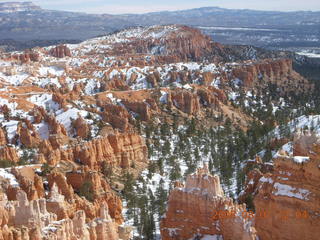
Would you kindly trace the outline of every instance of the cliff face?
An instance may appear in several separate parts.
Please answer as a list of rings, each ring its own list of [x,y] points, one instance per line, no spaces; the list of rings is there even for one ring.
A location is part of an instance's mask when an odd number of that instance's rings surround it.
[[[295,140],[284,145],[273,160],[273,170],[263,174],[255,169],[248,174],[248,183],[244,193],[254,194],[254,205],[256,210],[255,227],[258,232],[259,238],[263,240],[268,239],[286,239],[290,240],[307,239],[313,240],[318,239],[320,219],[319,214],[320,205],[319,198],[319,178],[320,180],[319,161],[320,147],[318,137],[309,134],[303,135],[298,134],[295,138]]]
[[[312,89],[313,87],[307,80],[295,72],[292,67],[292,60],[288,59],[272,60],[267,59],[259,62],[248,65],[249,66],[244,65],[237,68],[233,69],[232,73],[235,78],[242,80],[245,87],[249,88],[263,86],[261,85],[269,83],[277,85],[281,90],[281,92],[288,92],[297,90],[300,91],[308,91],[308,89]]]
[[[99,169],[104,161],[111,165],[111,166],[125,168],[130,168],[132,163],[141,164],[147,164],[147,149],[142,137],[132,133],[127,134],[123,134],[109,135],[109,136],[97,139],[74,146],[64,150],[62,149],[56,149],[53,151],[47,151],[51,148],[47,146],[42,149],[41,151],[48,160],[51,165],[55,165],[62,161],[66,161],[77,162],[89,166],[90,169]]]
[[[239,205],[233,202],[231,198],[225,197],[221,187],[219,177],[210,175],[206,166],[202,169],[199,169],[197,173],[187,177],[185,186],[181,185],[173,189],[170,194],[169,198],[167,211],[161,221],[161,235],[163,240],[176,239],[191,239],[196,236],[200,238],[206,236],[221,236],[225,239],[256,239],[255,229],[251,225],[252,223],[247,219],[243,217],[246,211],[245,205]]]

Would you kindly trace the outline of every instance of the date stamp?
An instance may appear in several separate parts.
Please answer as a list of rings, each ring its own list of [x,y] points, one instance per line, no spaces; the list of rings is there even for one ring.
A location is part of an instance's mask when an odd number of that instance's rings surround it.
[[[259,219],[276,218],[281,221],[287,221],[290,219],[301,219],[299,220],[308,219],[309,217],[309,213],[305,210],[297,210],[293,212],[292,211],[284,210],[280,210],[272,212],[264,210],[258,210],[254,212],[252,211],[245,211],[237,212],[234,210],[215,210],[213,213],[212,217],[214,220],[225,219],[230,219],[235,218],[240,216],[244,219],[252,220],[253,219]]]

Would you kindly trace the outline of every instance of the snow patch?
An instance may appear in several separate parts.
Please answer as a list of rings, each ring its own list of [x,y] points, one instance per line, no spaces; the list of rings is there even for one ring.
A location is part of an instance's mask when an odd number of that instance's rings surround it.
[[[9,180],[9,184],[14,187],[19,187],[19,184],[15,176],[11,173],[9,169],[6,169],[0,168],[0,177],[4,178],[5,179]]]
[[[297,188],[292,187],[292,186],[279,183],[275,183],[274,186],[275,190],[272,193],[277,196],[282,196],[291,197],[303,200],[309,200],[308,197],[310,193],[311,192],[305,189]]]

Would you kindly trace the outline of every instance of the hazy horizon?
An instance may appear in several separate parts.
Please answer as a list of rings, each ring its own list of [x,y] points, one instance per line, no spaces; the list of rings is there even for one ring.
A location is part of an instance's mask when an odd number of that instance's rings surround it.
[[[232,9],[268,10],[269,11],[320,11],[320,0],[309,0],[304,2],[293,0],[270,0],[264,3],[250,0],[245,1],[233,0],[201,0],[196,2],[189,0],[173,0],[175,1],[164,0],[160,2],[156,1],[151,2],[146,0],[138,0],[133,2],[128,0],[111,0],[107,1],[99,0],[93,0],[89,1],[81,0],[37,0],[33,1],[30,1],[40,6],[45,9],[54,10],[60,10],[90,13],[94,13],[123,14],[146,13],[150,12],[184,10],[195,8],[208,7],[216,7]],[[27,2],[25,1],[6,1],[0,0],[0,3],[7,2]]]

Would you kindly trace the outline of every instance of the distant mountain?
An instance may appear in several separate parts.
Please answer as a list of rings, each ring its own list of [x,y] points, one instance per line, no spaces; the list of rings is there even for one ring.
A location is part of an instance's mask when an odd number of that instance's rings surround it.
[[[261,28],[261,26],[290,26],[294,25],[299,26],[307,26],[320,24],[320,12],[304,12],[306,11],[293,12],[260,11],[254,10],[241,10],[227,9],[215,7],[206,7],[204,8],[190,9],[190,10],[158,12],[143,14],[143,19],[147,20],[152,23],[162,22],[165,23],[171,22],[183,24],[206,26],[239,27],[257,27]],[[128,18],[134,21],[137,19],[137,15],[128,15]]]
[[[252,10],[236,10],[213,7],[202,8],[178,11],[166,11],[141,14],[124,14],[120,15],[102,14],[90,14],[75,12],[45,10],[29,2],[24,3],[2,3],[0,6],[0,39],[12,39],[17,41],[40,40],[82,40],[120,30],[124,28],[139,26],[146,26],[164,24],[182,24],[201,28],[203,32],[212,36],[214,39],[223,43],[234,44],[250,44],[262,47],[274,47],[278,48],[285,47],[315,47],[319,45],[320,37],[320,12],[303,11],[297,12],[258,11]]]
[[[36,5],[31,2],[3,2],[5,3],[0,3],[0,13],[8,13],[17,12],[30,11],[41,10],[41,8],[40,7]]]

